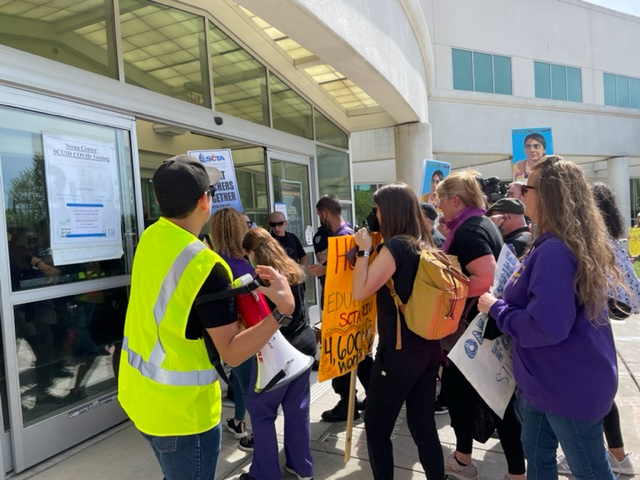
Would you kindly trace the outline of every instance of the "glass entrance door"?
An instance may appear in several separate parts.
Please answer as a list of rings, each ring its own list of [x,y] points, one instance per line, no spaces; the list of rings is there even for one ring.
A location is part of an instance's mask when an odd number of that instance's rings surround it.
[[[13,448],[12,458],[14,471],[19,472],[127,419],[116,398],[117,371],[127,302],[130,270],[138,229],[133,189],[132,119],[31,94],[0,87],[0,293],[2,326],[3,370],[6,374],[6,396],[4,390],[4,375],[0,382],[3,418],[8,419]]]
[[[285,212],[288,222],[287,230],[297,236],[301,242],[307,254],[309,264],[315,263],[312,238],[308,238],[307,232],[314,233],[316,228],[315,202],[312,200],[316,193],[312,191],[311,161],[309,157],[267,150],[272,203],[272,211],[277,210]],[[312,321],[319,319],[316,283],[315,278],[307,272],[307,279],[306,294]]]

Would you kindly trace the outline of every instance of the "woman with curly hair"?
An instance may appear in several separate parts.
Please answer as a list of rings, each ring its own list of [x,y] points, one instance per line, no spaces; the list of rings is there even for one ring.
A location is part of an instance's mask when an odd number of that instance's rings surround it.
[[[227,262],[235,279],[247,273],[253,274],[254,269],[246,258],[242,243],[248,225],[243,214],[232,208],[226,207],[215,212],[211,220],[211,235],[215,251]],[[253,436],[246,431],[245,422],[247,393],[250,387],[250,378],[252,366],[256,359],[252,357],[232,369],[232,385],[234,393],[234,417],[226,420],[227,430],[234,434],[235,438],[239,440],[238,446],[242,450],[250,452],[253,450]]]
[[[290,324],[280,327],[280,332],[290,344],[304,354],[310,355],[308,367],[288,383],[268,391],[256,393],[252,388],[248,395],[247,405],[251,417],[255,443],[255,449],[249,473],[242,474],[239,480],[267,480],[281,478],[281,471],[278,459],[278,444],[275,423],[280,405],[284,414],[284,447],[286,462],[285,469],[300,479],[313,479],[313,464],[310,441],[310,375],[317,344],[314,331],[311,327],[309,314],[305,294],[305,272],[302,266],[290,258],[277,240],[266,230],[258,227],[247,231],[242,244],[254,264],[271,266],[286,277],[291,288],[296,303]],[[255,383],[258,369],[254,366],[251,377],[251,384]],[[267,302],[272,309],[276,307],[267,299]]]
[[[502,300],[485,293],[479,300],[479,309],[493,317],[501,331],[512,339],[514,376],[518,386],[518,410],[523,421],[522,440],[528,464],[527,479],[557,478],[556,449],[561,445],[574,476],[579,479],[605,480],[615,478],[608,461],[603,439],[603,417],[610,411],[617,388],[617,365],[613,336],[607,313],[608,290],[612,283],[620,281],[606,227],[592,196],[591,190],[580,167],[558,156],[547,156],[534,165],[522,192],[527,214],[537,226],[537,234],[530,251],[505,287]]]

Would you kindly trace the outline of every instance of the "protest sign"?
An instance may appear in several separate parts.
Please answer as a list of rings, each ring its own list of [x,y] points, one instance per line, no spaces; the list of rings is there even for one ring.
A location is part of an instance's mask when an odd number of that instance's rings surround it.
[[[362,301],[353,300],[352,293],[353,266],[348,261],[346,254],[355,245],[353,234],[349,236],[329,237],[326,279],[324,294],[324,308],[322,320],[322,332],[321,351],[318,375],[319,382],[337,377],[355,370],[362,359],[371,352],[375,334],[376,308],[376,294]]]
[[[515,390],[516,385],[513,373],[512,361],[511,340],[504,334],[494,340],[484,339],[483,335],[488,316],[481,313],[473,320],[452,349],[448,356],[455,364],[488,405],[502,419],[507,406]],[[520,265],[517,258],[505,244],[498,259],[494,276],[494,283],[491,293],[500,299],[507,281]]]
[[[629,250],[629,254],[634,257],[640,256],[640,228],[630,228],[628,231]]]

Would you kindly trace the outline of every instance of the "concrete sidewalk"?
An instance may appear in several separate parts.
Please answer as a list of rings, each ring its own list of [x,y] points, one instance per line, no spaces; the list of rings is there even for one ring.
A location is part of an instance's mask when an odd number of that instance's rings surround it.
[[[69,480],[89,478],[93,480],[111,480],[115,478],[145,480],[160,480],[162,475],[151,449],[129,421],[39,465],[12,477],[16,480]],[[351,460],[345,464],[343,460],[345,436],[345,423],[331,424],[322,422],[319,417],[323,411],[334,406],[338,399],[331,389],[330,382],[316,383],[315,372],[312,381],[311,417],[312,447],[316,480],[348,479],[353,480],[369,480],[371,475],[362,419],[355,421]],[[626,449],[632,452],[632,461],[640,473],[640,347],[640,316],[633,316],[625,322],[616,322],[614,330],[619,358],[620,384],[616,399],[620,412]],[[394,441],[396,480],[424,479],[425,475],[418,460],[416,448],[407,428],[404,409],[398,419]],[[506,471],[506,461],[498,440],[492,438],[485,444],[475,444],[473,456],[482,480],[502,480]],[[248,471],[252,456],[236,448],[237,442],[226,430],[223,434],[223,445],[219,462],[217,479],[238,479],[240,474]],[[436,416],[444,456],[452,451],[455,440],[447,415]],[[222,419],[233,416],[233,404],[225,402]],[[282,441],[283,417],[278,417],[277,430]],[[296,479],[293,475],[283,471],[283,480]],[[281,449],[281,464],[284,465],[284,455]],[[574,478],[560,475],[560,478]]]

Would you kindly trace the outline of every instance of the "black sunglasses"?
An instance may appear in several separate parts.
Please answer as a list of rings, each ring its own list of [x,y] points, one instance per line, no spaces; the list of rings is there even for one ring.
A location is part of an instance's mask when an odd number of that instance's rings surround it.
[[[536,188],[537,187],[526,185],[522,185],[521,188],[521,193],[524,197],[526,195],[529,190],[535,190]]]
[[[209,188],[209,193],[212,198],[215,196],[216,190],[215,185],[210,185]]]
[[[282,221],[278,222],[269,222],[269,225],[272,227],[278,227],[283,225],[287,222],[285,221]]]

